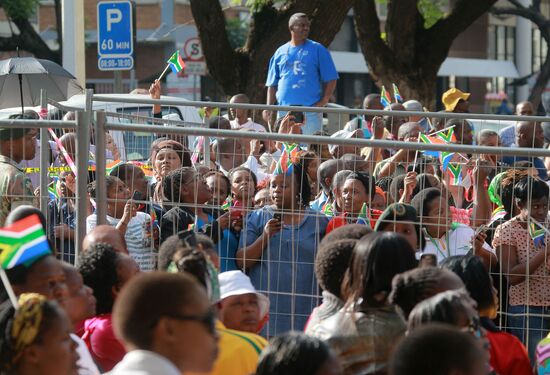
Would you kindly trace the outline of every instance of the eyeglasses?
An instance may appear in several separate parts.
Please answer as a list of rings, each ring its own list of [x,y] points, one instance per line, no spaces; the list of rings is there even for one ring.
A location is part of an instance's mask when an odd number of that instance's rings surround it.
[[[209,333],[213,335],[216,333],[216,323],[217,319],[215,311],[213,309],[209,309],[208,312],[201,316],[199,315],[194,315],[176,314],[178,313],[170,314],[164,314],[164,316],[170,318],[182,321],[194,321],[203,324]]]

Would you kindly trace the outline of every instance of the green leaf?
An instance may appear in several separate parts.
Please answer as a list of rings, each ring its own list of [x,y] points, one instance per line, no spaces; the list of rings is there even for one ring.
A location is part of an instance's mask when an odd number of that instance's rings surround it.
[[[39,0],[2,0],[2,6],[9,17],[13,19],[17,19],[28,18],[34,15],[36,11],[39,4]]]
[[[239,48],[243,46],[246,40],[248,32],[248,22],[237,18],[230,19],[226,19],[226,28],[229,40],[230,43],[233,49]]]
[[[418,0],[418,8],[425,20],[424,25],[425,28],[429,28],[435,24],[439,20],[445,16],[444,9],[448,9],[449,4],[449,0]]]

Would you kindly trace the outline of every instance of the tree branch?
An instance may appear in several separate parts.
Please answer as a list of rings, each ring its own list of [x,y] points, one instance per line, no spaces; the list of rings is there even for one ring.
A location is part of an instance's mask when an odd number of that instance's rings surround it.
[[[522,8],[526,9],[527,8],[523,6],[519,1],[515,0],[508,0],[511,4],[518,8]]]
[[[63,48],[62,27],[62,19],[61,0],[54,0],[54,7],[56,18],[56,25],[57,39],[59,47],[60,54],[60,58],[62,61],[63,55]]]
[[[388,6],[387,25],[399,24],[399,27],[391,27],[392,32],[387,33],[387,38],[388,44],[392,50],[398,50],[402,52],[404,58],[413,59],[415,54],[416,46],[415,47],[416,34],[418,30],[419,18],[423,18],[422,17],[418,9],[417,1],[388,0]]]
[[[506,7],[504,8],[496,7],[491,9],[491,13],[495,15],[514,15],[528,19],[540,28],[544,28],[549,21],[539,13],[530,8],[522,7]]]
[[[392,52],[381,36],[381,30],[380,21],[377,14],[375,0],[355,0],[354,5],[354,17],[356,32],[369,67],[378,66],[382,66],[382,63],[390,61]]]
[[[61,64],[61,59],[59,50],[54,51],[50,49],[28,20],[23,18],[11,18],[12,22],[19,28],[19,34],[8,38],[1,38],[1,45],[0,49],[7,50],[14,50],[18,48],[30,52],[37,57],[51,60]]]
[[[441,52],[446,56],[454,39],[477,19],[485,13],[498,0],[479,0],[475,1],[467,0],[457,0],[454,4],[453,10],[448,16],[439,20],[436,24],[426,31],[426,36],[424,40],[429,42],[436,48],[442,49]]]
[[[221,84],[224,89],[233,88],[236,92],[239,80],[240,82],[240,65],[246,63],[236,51],[231,47],[225,26],[225,17],[219,1],[217,0],[190,0],[192,14],[199,33],[201,44],[210,74]],[[218,64],[221,60],[224,64]],[[228,66],[233,69],[227,69]]]

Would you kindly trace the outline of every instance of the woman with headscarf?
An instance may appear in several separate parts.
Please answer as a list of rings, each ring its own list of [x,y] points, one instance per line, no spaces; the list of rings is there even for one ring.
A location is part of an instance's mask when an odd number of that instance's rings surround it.
[[[19,308],[15,309],[11,306],[2,310],[0,314],[0,373],[14,375],[49,375],[53,374],[64,375],[76,375],[78,371],[77,365],[78,355],[76,351],[76,343],[69,337],[72,330],[71,324],[66,314],[56,302],[47,300],[44,296],[34,293],[26,293],[19,297]]]

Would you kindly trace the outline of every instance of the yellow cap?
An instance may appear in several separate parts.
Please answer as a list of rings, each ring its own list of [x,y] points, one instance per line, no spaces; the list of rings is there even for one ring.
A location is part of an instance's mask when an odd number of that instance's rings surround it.
[[[470,93],[465,93],[460,90],[456,88],[451,88],[445,92],[442,96],[442,101],[445,107],[445,110],[449,112],[453,112],[456,106],[461,99],[466,101],[470,98]]]

